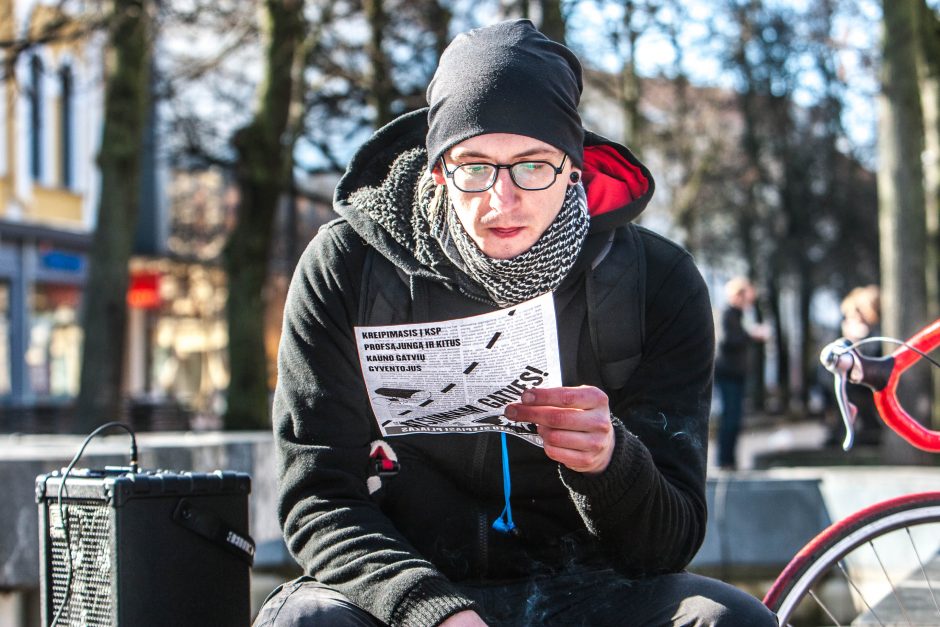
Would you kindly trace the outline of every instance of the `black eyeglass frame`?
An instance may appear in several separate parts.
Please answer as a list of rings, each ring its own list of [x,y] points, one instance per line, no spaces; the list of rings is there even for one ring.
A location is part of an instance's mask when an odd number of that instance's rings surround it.
[[[509,164],[501,164],[486,162],[469,162],[458,165],[451,171],[447,170],[447,165],[442,154],[440,159],[445,176],[450,179],[458,190],[467,193],[481,193],[491,189],[499,177],[499,170],[507,169],[514,185],[525,191],[541,191],[549,188],[554,185],[564,168],[567,158],[567,154],[563,154],[562,163],[556,167],[551,162],[543,160],[532,160],[520,161]],[[522,164],[543,164],[549,166],[553,171],[553,179],[545,186],[535,188],[522,186],[515,178],[512,168]],[[461,167],[474,166],[490,166],[494,168],[494,174],[489,184],[482,189],[474,190],[465,190],[454,180],[454,175]]]

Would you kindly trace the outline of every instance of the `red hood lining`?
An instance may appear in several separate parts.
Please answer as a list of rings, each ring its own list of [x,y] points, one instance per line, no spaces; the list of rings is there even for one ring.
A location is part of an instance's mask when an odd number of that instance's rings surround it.
[[[587,200],[590,216],[597,216],[623,207],[645,194],[649,188],[649,182],[639,166],[631,163],[613,147],[608,145],[585,146],[584,155],[583,179],[587,194]]]

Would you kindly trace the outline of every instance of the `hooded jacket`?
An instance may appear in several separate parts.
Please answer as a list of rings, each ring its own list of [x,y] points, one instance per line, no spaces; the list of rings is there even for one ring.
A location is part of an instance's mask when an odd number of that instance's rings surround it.
[[[425,234],[408,230],[417,180],[425,164],[426,110],[403,116],[377,132],[358,152],[336,189],[334,207],[342,217],[326,225],[311,242],[298,265],[287,297],[273,414],[280,480],[278,511],[289,550],[306,572],[390,625],[433,625],[474,604],[454,583],[496,582],[545,575],[572,567],[611,568],[630,578],[683,570],[698,549],[705,534],[705,467],[714,342],[711,311],[706,287],[687,252],[661,237],[631,224],[654,193],[650,172],[624,147],[588,132],[585,141],[584,180],[592,226],[576,263],[554,295],[564,385],[597,385],[609,395],[616,441],[609,468],[595,477],[573,472],[546,457],[542,448],[508,437],[512,472],[512,508],[519,535],[500,534],[489,526],[504,506],[499,434],[412,434],[388,439],[400,462],[400,471],[372,495],[367,488],[370,446],[377,433],[360,369],[353,325],[386,325],[460,318],[497,309],[479,288],[452,267],[422,265],[414,253]],[[645,256],[644,346],[638,364],[622,387],[605,389],[588,328],[584,281],[620,231],[637,228]],[[369,281],[380,263],[395,280]]]

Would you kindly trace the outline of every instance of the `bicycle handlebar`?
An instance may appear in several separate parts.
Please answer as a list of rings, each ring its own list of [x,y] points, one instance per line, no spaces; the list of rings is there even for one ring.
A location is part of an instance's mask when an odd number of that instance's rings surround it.
[[[940,452],[940,431],[929,430],[912,418],[901,406],[896,395],[900,376],[924,355],[940,345],[940,318],[905,342],[889,356],[877,358],[862,356],[853,345],[842,339],[830,344],[823,349],[820,359],[824,366],[835,375],[835,392],[841,415],[846,426],[846,437],[843,443],[843,450],[849,450],[853,444],[855,412],[847,399],[846,382],[862,384],[872,389],[875,405],[884,422],[899,435],[915,447],[932,452]]]

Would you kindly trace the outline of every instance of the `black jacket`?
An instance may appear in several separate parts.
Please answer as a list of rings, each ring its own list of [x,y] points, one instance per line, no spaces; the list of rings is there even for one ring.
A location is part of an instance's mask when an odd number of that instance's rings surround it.
[[[705,533],[705,466],[714,338],[707,290],[688,253],[664,239],[642,229],[646,261],[645,340],[642,360],[622,390],[606,390],[615,417],[616,447],[609,468],[599,476],[581,476],[548,459],[540,448],[510,437],[513,514],[522,536],[505,536],[489,528],[503,506],[499,435],[409,435],[388,439],[398,456],[402,470],[372,496],[367,489],[369,443],[375,436],[374,422],[359,366],[353,328],[364,314],[373,325],[453,319],[496,309],[465,289],[452,272],[433,271],[419,264],[401,233],[394,235],[366,214],[362,202],[389,202],[406,215],[412,208],[399,199],[413,196],[414,181],[390,166],[396,157],[424,146],[425,112],[407,115],[382,129],[359,151],[337,189],[334,207],[344,217],[329,224],[314,238],[299,263],[288,296],[279,356],[279,378],[273,406],[280,476],[279,515],[290,551],[309,574],[346,594],[354,602],[391,625],[434,625],[457,611],[475,606],[450,582],[507,580],[556,570],[575,562],[614,568],[633,577],[683,569],[699,548]],[[586,156],[597,146],[602,158],[592,167],[586,157],[585,178],[592,215],[591,231],[577,263],[555,295],[564,385],[602,385],[586,325],[584,277],[607,244],[612,229],[624,226],[643,210],[654,188],[648,172],[625,148],[588,133]],[[383,307],[381,294],[362,296],[363,268],[371,248],[380,263],[393,264],[401,278],[381,286],[406,302],[405,308]],[[370,187],[385,192],[356,196],[355,191]]]
[[[721,328],[722,332],[715,365],[715,376],[727,379],[745,381],[748,369],[748,351],[754,341],[743,325],[743,310],[729,305],[722,313],[721,320]]]

